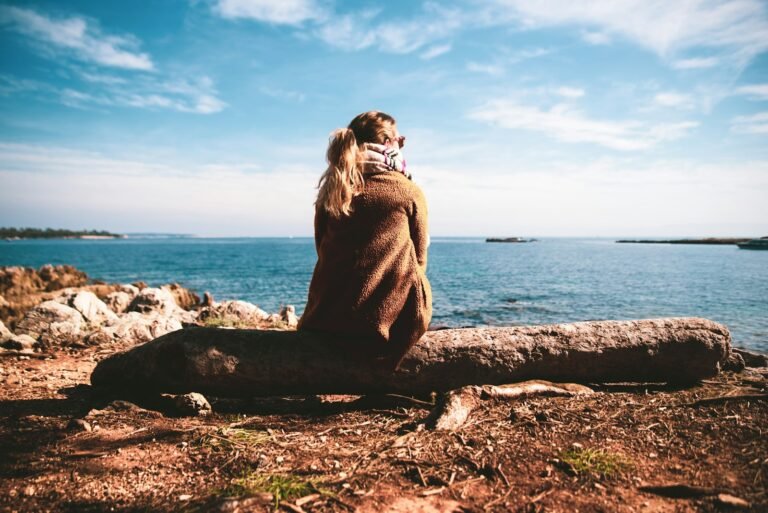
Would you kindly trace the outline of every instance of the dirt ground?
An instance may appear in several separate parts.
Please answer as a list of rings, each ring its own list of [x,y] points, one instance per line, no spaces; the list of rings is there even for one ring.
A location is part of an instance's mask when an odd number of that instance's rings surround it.
[[[428,405],[398,397],[371,398],[364,403],[347,396],[320,396],[234,402],[212,400],[213,415],[180,419],[115,398],[100,396],[89,384],[89,375],[97,361],[112,353],[114,348],[88,348],[54,353],[55,358],[3,357],[0,361],[0,511],[270,511],[317,512],[340,511],[378,512],[651,512],[768,511],[768,436],[767,369],[725,374],[692,387],[677,390],[661,385],[619,385],[596,387],[598,394],[576,398],[537,398],[507,402],[487,402],[457,432],[429,432],[418,427],[428,412]],[[654,492],[644,491],[644,486],[682,485]]]

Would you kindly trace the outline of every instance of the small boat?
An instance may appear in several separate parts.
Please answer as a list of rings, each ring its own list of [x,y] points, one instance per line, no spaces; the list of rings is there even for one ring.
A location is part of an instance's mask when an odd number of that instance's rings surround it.
[[[534,242],[538,239],[526,239],[518,237],[509,237],[505,238],[487,238],[485,242],[491,242],[512,243],[519,243]]]
[[[749,240],[748,242],[738,244],[738,247],[742,249],[767,250],[768,250],[768,237],[761,237],[761,238]]]

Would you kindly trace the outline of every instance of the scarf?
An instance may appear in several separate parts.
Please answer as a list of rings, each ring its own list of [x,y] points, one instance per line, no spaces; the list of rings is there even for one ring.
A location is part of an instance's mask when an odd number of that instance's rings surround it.
[[[391,148],[383,145],[372,143],[366,143],[365,148],[365,152],[364,169],[372,169],[384,171],[392,171],[401,173],[406,176],[411,181],[413,176],[406,170],[407,166],[406,162],[400,150],[396,148]]]

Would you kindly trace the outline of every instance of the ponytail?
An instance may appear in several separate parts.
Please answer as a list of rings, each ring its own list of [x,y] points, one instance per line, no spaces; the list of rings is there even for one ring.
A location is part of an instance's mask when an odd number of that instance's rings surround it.
[[[324,209],[330,216],[338,218],[344,215],[349,215],[352,211],[351,203],[353,198],[363,190],[364,182],[362,171],[359,163],[360,153],[354,132],[349,128],[343,128],[334,131],[330,139],[326,155],[328,167],[321,177],[318,185],[319,189],[316,206]]]

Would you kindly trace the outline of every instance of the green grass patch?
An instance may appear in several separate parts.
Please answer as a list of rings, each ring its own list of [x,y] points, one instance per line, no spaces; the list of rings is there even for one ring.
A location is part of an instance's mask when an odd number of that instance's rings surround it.
[[[605,450],[600,450],[585,448],[574,448],[563,452],[560,456],[561,461],[568,465],[573,472],[578,475],[592,475],[605,478],[616,477],[633,466],[622,454],[610,452]]]
[[[203,434],[198,440],[198,445],[216,451],[230,451],[238,449],[246,449],[267,442],[270,438],[269,434],[265,432],[240,428],[219,428],[217,430]]]
[[[207,327],[226,328],[230,328],[245,329],[251,327],[248,324],[238,319],[231,318],[227,317],[209,317],[202,321],[203,326]]]
[[[275,511],[279,508],[281,501],[297,499],[313,493],[319,493],[330,496],[330,491],[323,488],[319,481],[289,474],[261,474],[252,470],[247,470],[239,477],[233,479],[230,486],[220,492],[222,495],[238,497],[243,497],[267,492],[273,496]]]

